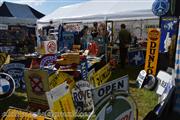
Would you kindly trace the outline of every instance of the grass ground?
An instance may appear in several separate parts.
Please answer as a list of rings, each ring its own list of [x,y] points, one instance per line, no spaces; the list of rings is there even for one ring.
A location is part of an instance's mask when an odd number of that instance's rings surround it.
[[[116,78],[120,77],[124,75],[128,75],[129,77],[129,91],[131,95],[132,95],[135,100],[137,104],[138,110],[138,116],[139,120],[143,120],[143,119],[147,114],[150,111],[154,108],[157,103],[158,99],[156,93],[154,91],[150,91],[143,89],[138,89],[136,85],[136,79],[141,69],[142,71],[143,67],[144,66],[139,66],[141,67],[127,67],[124,69],[119,68],[119,67],[116,69],[112,71],[112,74],[110,80],[112,80]]]
[[[157,97],[155,93],[155,92],[150,91],[142,89],[138,89],[136,86],[135,79],[136,81],[137,75],[138,75],[140,70],[144,68],[142,67],[127,67],[127,68],[123,70],[123,69],[118,68],[112,71],[112,74],[110,80],[112,80],[127,74],[129,75],[129,82],[130,92],[134,98],[137,104],[138,109],[139,113],[138,118],[140,119],[138,120],[143,120],[143,119],[148,112],[154,108],[154,107],[157,103]],[[28,103],[27,100],[27,96],[25,92],[18,90],[11,96],[11,97],[3,101],[0,101],[0,113],[4,112],[9,108],[7,107],[11,106],[19,108],[27,108]]]

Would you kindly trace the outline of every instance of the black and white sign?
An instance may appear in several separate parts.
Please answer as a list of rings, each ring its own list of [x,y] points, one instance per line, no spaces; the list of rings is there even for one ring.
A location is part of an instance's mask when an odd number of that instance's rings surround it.
[[[128,91],[128,75],[124,76],[120,78],[114,80],[104,84],[104,85],[101,86],[93,90],[92,95],[93,93],[93,99],[95,107],[105,96],[106,96],[110,94],[115,91],[124,91],[124,92]]]
[[[12,77],[15,81],[16,88],[19,88],[21,86],[19,85],[24,86],[25,86],[25,83],[23,77],[24,79],[24,71],[25,65],[20,63],[12,63],[8,64],[5,64],[2,69],[3,69],[4,72],[12,76]]]
[[[15,83],[13,78],[9,75],[5,73],[0,73],[0,100],[2,100],[10,96],[14,93],[15,87]]]
[[[75,88],[72,90],[73,98],[75,105],[76,111],[79,112],[91,112],[93,108],[92,92],[91,91],[92,88],[88,81],[86,81],[80,80],[82,81],[78,81],[76,84],[76,88]]]
[[[140,88],[142,88],[145,81],[145,80],[147,74],[145,70],[141,70],[138,76],[136,81],[137,81],[139,89]]]

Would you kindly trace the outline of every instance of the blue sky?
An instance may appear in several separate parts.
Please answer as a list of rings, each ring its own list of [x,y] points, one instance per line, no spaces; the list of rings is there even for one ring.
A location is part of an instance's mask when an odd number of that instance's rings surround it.
[[[0,0],[1,3],[4,1],[18,3],[23,4],[27,4],[39,11],[45,14],[48,14],[52,12],[58,8],[58,7],[67,5],[72,4],[83,2],[87,1],[89,0]]]

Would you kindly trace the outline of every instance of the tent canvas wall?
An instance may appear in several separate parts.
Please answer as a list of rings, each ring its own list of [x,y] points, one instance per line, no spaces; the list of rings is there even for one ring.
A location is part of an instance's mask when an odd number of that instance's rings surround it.
[[[50,21],[54,23],[54,24],[59,23],[78,22],[90,22],[97,21],[122,20],[137,19],[141,19],[156,18],[158,17],[154,16],[151,10],[153,0],[139,1],[141,0],[132,0],[128,1],[120,0],[113,1],[105,0],[92,0],[90,1],[89,1],[77,4],[61,7],[56,10],[50,14],[44,17],[37,21],[39,25],[45,25],[50,23]]]

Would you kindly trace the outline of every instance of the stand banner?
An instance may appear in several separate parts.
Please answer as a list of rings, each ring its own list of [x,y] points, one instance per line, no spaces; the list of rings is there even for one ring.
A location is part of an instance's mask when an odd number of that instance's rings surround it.
[[[148,32],[148,40],[146,54],[145,69],[148,75],[149,74],[156,75],[156,70],[158,58],[159,51],[160,37],[160,29],[156,28],[150,28]]]

